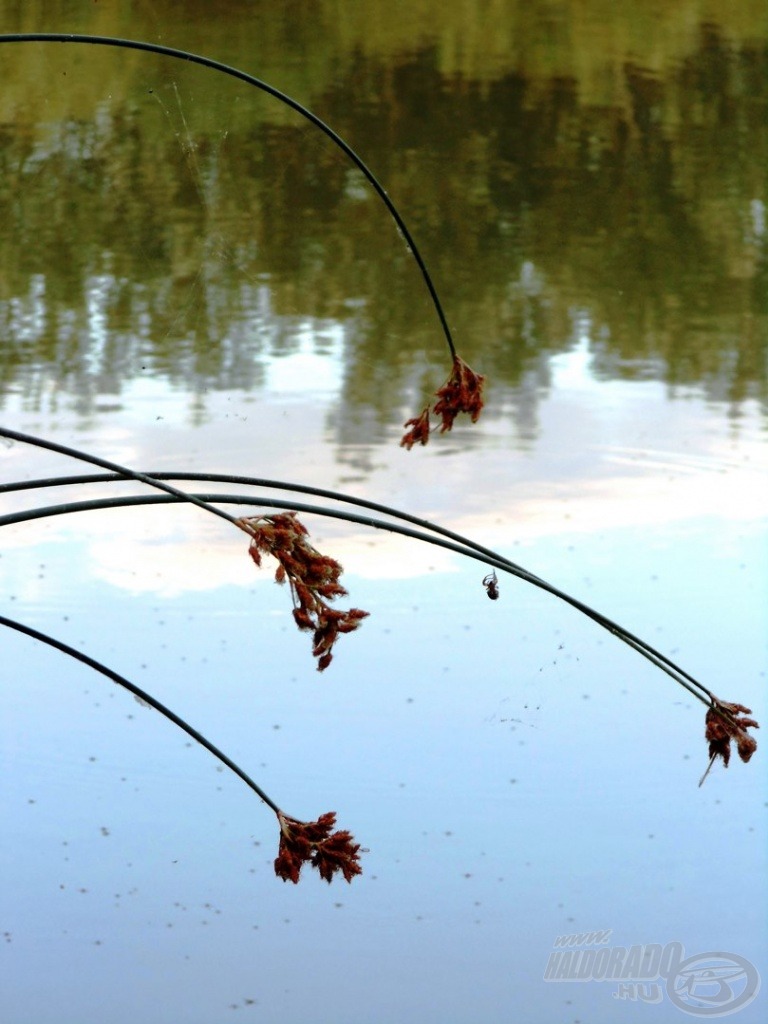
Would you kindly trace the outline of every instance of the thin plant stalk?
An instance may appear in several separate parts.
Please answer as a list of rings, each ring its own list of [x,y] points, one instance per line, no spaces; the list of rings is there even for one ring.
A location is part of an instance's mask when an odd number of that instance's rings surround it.
[[[8,617],[0,615],[0,625],[8,627],[47,645],[71,657],[126,689],[141,701],[156,710],[201,745],[244,782],[276,815],[280,830],[278,855],[274,863],[275,874],[285,881],[298,882],[303,864],[308,863],[318,870],[322,878],[330,883],[337,874],[342,874],[347,882],[363,872],[359,863],[360,844],[356,844],[351,833],[346,830],[333,831],[336,820],[336,812],[328,812],[320,816],[317,821],[304,822],[287,815],[261,788],[250,776],[208,739],[150,694],[110,668],[60,640]]]
[[[0,625],[13,629],[53,648],[69,656],[108,678],[131,693],[141,701],[157,711],[207,750],[224,765],[242,780],[268,806],[278,815],[282,812],[276,804],[249,775],[201,733],[170,709],[150,694],[120,674],[88,655],[49,635],[8,617],[0,615]]]
[[[583,613],[663,671],[707,706],[711,706],[716,699],[710,690],[666,656],[625,628],[573,596],[523,569],[494,552],[476,550],[471,542],[455,533],[452,541],[411,527],[340,509],[330,509],[310,503],[291,502],[290,509],[328,517],[395,533],[438,546],[478,561],[490,567],[517,577],[549,593]],[[125,496],[68,503],[12,513],[0,517],[0,526],[61,514],[110,508],[184,501],[191,496],[183,492],[166,496],[157,495]],[[284,509],[288,507],[284,500],[240,495],[206,494],[193,496],[199,499],[196,503],[207,506],[214,501],[226,503],[255,505]],[[397,510],[387,509],[389,515],[398,516]]]
[[[325,134],[353,163],[364,176],[384,204],[395,223],[418,266],[436,312],[452,358],[457,359],[455,344],[438,294],[420,251],[401,214],[383,186],[355,150],[318,116],[290,96],[266,82],[246,72],[205,56],[151,42],[86,34],[32,32],[0,35],[0,43],[46,43],[85,44],[143,51],[202,66],[239,80],[268,94],[289,107]]]
[[[171,485],[146,474],[123,466],[119,464],[58,443],[0,426],[0,436],[61,454],[71,458],[108,469],[122,478],[134,480],[165,492],[183,501],[188,501],[206,511],[219,517],[242,529],[236,517],[230,515],[222,510]]]
[[[212,483],[236,484],[304,494],[366,509],[389,516],[464,545],[468,548],[495,559],[502,557],[492,550],[441,525],[384,504],[342,492],[315,486],[242,475],[217,473],[153,471],[144,475],[154,481],[179,480]],[[95,483],[115,482],[125,478],[124,474],[82,474],[0,484],[0,493],[24,490]],[[534,581],[537,577],[521,566],[507,559],[503,559],[508,567],[518,571],[522,578]],[[215,501],[218,495],[206,495],[207,501]]]
[[[341,510],[324,509],[316,505],[293,503],[295,509],[355,522],[412,537],[476,559],[491,567],[509,573],[551,594],[580,611],[632,648],[706,705],[719,719],[732,726],[733,717],[729,710],[711,691],[669,658],[626,629],[586,604],[489,549],[482,548],[466,538],[387,506],[379,505],[331,491],[322,493],[344,502],[374,507],[395,518],[417,523],[430,534]],[[230,500],[237,503],[259,504],[286,509],[286,502],[272,499],[256,499],[216,494],[204,496],[192,495],[156,477],[136,471],[65,446],[0,426],[0,436],[48,449],[110,470],[121,478],[137,480],[164,492],[168,497],[138,498],[135,502],[147,504],[163,501],[187,501],[226,520],[253,537],[252,529],[245,519],[232,516],[210,503]],[[68,506],[63,509],[37,510],[0,517],[0,525],[76,509]],[[294,484],[278,484],[284,489],[320,494],[321,490]],[[182,474],[166,474],[177,479],[190,479]],[[12,484],[2,486],[2,490],[21,489]],[[121,500],[107,499],[107,508]],[[40,486],[52,486],[51,481],[41,481]],[[259,481],[275,487],[277,482]],[[197,478],[206,479],[205,474],[195,474]],[[234,479],[248,481],[247,476]]]

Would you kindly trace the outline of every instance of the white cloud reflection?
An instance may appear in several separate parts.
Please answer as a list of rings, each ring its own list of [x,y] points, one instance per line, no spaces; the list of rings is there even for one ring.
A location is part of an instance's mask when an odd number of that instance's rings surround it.
[[[588,344],[580,334],[572,350],[553,359],[554,392],[539,405],[540,431],[534,451],[519,451],[512,425],[489,418],[409,453],[397,447],[395,437],[368,476],[351,487],[338,479],[337,448],[323,442],[333,395],[298,397],[318,381],[330,390],[339,380],[339,360],[316,353],[309,333],[293,353],[271,363],[271,385],[257,400],[231,391],[207,395],[205,420],[193,430],[189,426],[189,400],[158,381],[138,382],[128,391],[119,419],[103,419],[84,429],[57,413],[55,423],[29,425],[29,430],[62,438],[106,458],[138,468],[231,472],[355,491],[358,496],[388,502],[508,555],[519,545],[640,527],[651,536],[668,526],[710,520],[713,540],[726,524],[758,523],[768,515],[768,490],[764,485],[767,458],[757,415],[744,411],[736,432],[725,418],[717,420],[699,397],[670,402],[663,384],[652,381],[596,381],[591,374]],[[250,587],[272,576],[266,567],[258,572],[246,555],[247,541],[236,529],[195,509],[176,507],[119,509],[51,519],[4,531],[5,550],[48,542],[77,544],[80,562],[93,577],[127,593],[170,597],[231,586]],[[318,547],[343,562],[348,574],[371,580],[408,580],[436,572],[458,571],[460,558],[450,552],[381,531],[304,516]],[[2,452],[5,479],[77,472],[90,468],[17,443]],[[49,490],[6,496],[4,506],[10,509],[111,493],[139,493],[141,486],[121,484],[117,490]],[[483,444],[468,455],[459,442],[463,430],[487,431]],[[291,380],[292,400],[286,405],[280,382]],[[29,578],[15,580],[20,593],[33,585]],[[254,493],[243,487],[222,487],[232,493]],[[162,415],[147,417],[147,407],[162,408]],[[342,341],[328,336],[336,349]],[[328,368],[318,378],[318,364]]]

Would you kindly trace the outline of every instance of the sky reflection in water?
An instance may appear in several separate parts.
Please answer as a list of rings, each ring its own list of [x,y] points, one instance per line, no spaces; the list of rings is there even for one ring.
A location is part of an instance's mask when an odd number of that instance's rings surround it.
[[[502,600],[489,604],[481,586],[483,567],[407,541],[319,520],[312,525],[321,547],[343,560],[352,602],[373,611],[357,635],[345,637],[326,676],[314,674],[306,638],[294,632],[285,593],[251,565],[242,540],[194,509],[166,508],[83,514],[4,529],[3,576],[14,615],[86,649],[148,689],[212,738],[293,814],[309,818],[332,807],[368,849],[362,877],[349,887],[304,880],[295,892],[274,879],[275,827],[247,790],[167,723],[106,682],[19,637],[2,638],[14,685],[4,690],[7,799],[15,836],[3,849],[3,876],[13,880],[9,953],[22,968],[12,989],[14,1019],[82,1021],[108,1005],[111,1021],[154,1018],[222,1019],[229,1004],[300,1020],[320,1001],[348,1005],[351,1019],[415,1021],[434,1011],[449,1020],[495,1019],[523,1001],[534,1019],[635,1020],[636,1005],[616,1003],[606,985],[552,986],[541,980],[556,934],[612,926],[615,945],[680,940],[688,952],[728,949],[761,963],[765,939],[760,900],[765,879],[760,758],[695,785],[705,762],[703,708],[627,649],[572,611],[515,580],[501,579]],[[541,435],[534,451],[520,452],[496,421],[474,427],[481,441],[468,459],[457,436],[408,454],[393,445],[356,492],[395,501],[499,549],[648,638],[723,695],[759,708],[764,679],[765,494],[755,483],[764,469],[760,425],[746,414],[736,432],[693,396],[670,403],[656,382],[596,383],[582,348],[555,364],[551,396],[541,405]],[[23,420],[28,429],[59,435],[137,466],[228,469],[339,484],[331,448],[318,460],[316,439],[334,400],[249,403],[235,393],[216,395],[217,414],[190,432],[187,399],[164,401],[162,423],[151,423],[140,388],[112,428]],[[69,463],[13,446],[3,455],[11,477],[71,471]],[[742,879],[751,899],[740,909],[711,879],[724,869]],[[74,1011],[63,1019],[39,984],[39,970]],[[281,440],[252,451],[247,434],[269,438],[269,422],[281,425]],[[318,431],[307,435],[308,408]]]

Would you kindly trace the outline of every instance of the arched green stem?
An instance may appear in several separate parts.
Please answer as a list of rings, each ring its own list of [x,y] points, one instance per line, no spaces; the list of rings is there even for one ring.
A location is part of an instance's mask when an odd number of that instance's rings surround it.
[[[426,522],[422,529],[337,508],[330,509],[314,504],[257,496],[222,494],[189,495],[180,492],[168,496],[152,495],[114,497],[25,510],[0,517],[0,526],[51,516],[83,511],[138,505],[148,505],[183,501],[193,497],[200,499],[195,503],[206,505],[217,502],[286,509],[329,517],[395,533],[444,548],[519,578],[567,603],[610,632],[668,675],[704,704],[710,706],[715,699],[710,690],[666,656],[622,626],[578,599],[494,552],[486,549],[479,550],[472,542],[458,534],[452,534],[452,540],[426,531],[432,526]],[[393,509],[387,509],[387,514],[400,518],[406,518]],[[45,486],[51,486],[51,481],[45,481]]]
[[[49,635],[10,618],[0,615],[0,625],[13,629],[53,648],[76,660],[119,685],[150,706],[182,730],[233,772],[277,814],[281,813],[280,809],[274,802],[249,775],[209,740],[174,712],[150,694],[121,675],[90,656]]]
[[[143,51],[202,66],[239,80],[270,95],[292,109],[311,123],[328,137],[358,168],[383,202],[402,235],[419,268],[436,312],[452,358],[456,358],[457,354],[449,326],[437,292],[420,251],[402,216],[384,188],[369,168],[351,146],[315,114],[297,101],[272,85],[246,72],[205,56],[151,42],[86,34],[32,32],[0,35],[0,43],[35,43],[85,44]]]

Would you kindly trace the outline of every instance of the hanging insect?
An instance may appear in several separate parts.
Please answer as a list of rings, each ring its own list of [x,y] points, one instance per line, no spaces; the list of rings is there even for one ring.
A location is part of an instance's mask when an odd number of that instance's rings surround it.
[[[499,590],[498,579],[495,570],[483,578],[483,585],[486,589],[488,597],[492,600],[497,600],[499,597]]]

